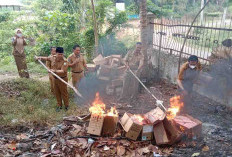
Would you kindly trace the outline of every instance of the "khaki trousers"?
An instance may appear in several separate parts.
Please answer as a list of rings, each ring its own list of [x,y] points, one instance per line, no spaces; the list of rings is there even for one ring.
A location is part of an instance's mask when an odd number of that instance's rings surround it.
[[[84,71],[80,73],[72,73],[72,83],[75,88],[78,88],[78,85],[83,77],[84,77]]]
[[[67,88],[67,85],[62,82],[58,79],[54,78],[54,89],[57,101],[57,106],[62,106],[62,99],[63,101],[65,106],[68,107],[69,105],[69,100]],[[65,81],[68,82],[68,78],[66,77],[62,79]]]

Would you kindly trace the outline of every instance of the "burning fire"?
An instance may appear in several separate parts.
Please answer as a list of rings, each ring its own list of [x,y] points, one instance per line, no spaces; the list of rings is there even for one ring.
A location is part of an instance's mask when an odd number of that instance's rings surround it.
[[[144,118],[140,115],[133,115],[131,118],[132,120],[139,123],[139,124],[143,124]]]
[[[105,112],[106,106],[101,99],[99,94],[97,91],[95,98],[95,99],[92,104],[93,105],[89,108],[89,112],[90,110],[91,114],[95,114],[103,116],[118,116],[118,112],[115,107],[110,107],[112,108],[108,111],[106,112],[108,113]]]
[[[179,96],[175,96],[171,98],[170,99],[170,108],[168,108],[167,113],[167,119],[170,120],[175,118],[181,107],[183,107],[184,103],[181,101],[181,97]]]
[[[118,112],[115,107],[111,107],[110,111],[108,111],[107,116],[118,116]]]

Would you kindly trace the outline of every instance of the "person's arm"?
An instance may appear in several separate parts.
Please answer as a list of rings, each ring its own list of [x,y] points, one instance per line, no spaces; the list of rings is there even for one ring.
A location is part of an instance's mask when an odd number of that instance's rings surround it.
[[[50,61],[50,58],[48,57],[39,56],[35,56],[35,59],[38,60],[46,61]]]
[[[23,35],[22,39],[23,37],[23,45],[26,46],[27,44],[25,40],[25,37]]]
[[[182,82],[184,78],[183,79],[184,75],[184,71],[186,70],[187,63],[185,63],[181,68],[179,74],[178,73],[177,83],[181,90],[185,91],[184,87],[183,86]]]
[[[129,66],[129,54],[131,53],[130,50],[122,60],[122,62],[125,66],[126,64],[127,69]]]
[[[79,61],[78,57],[77,59],[76,57],[74,62],[73,60],[72,62],[71,57],[68,58],[68,64],[69,62],[68,66],[71,67],[75,66]]]
[[[46,66],[50,69],[51,69],[51,61],[47,60],[46,62]]]
[[[87,63],[85,58],[83,58],[83,66],[84,66],[86,70],[88,70]]]
[[[52,70],[54,73],[59,74],[63,74],[67,72],[68,66],[68,62],[67,64],[66,60],[61,68],[61,70]]]
[[[14,47],[17,43],[17,38],[19,37],[16,36],[12,38],[12,44]]]
[[[141,70],[144,64],[144,56],[142,54],[141,57],[139,65],[138,70]]]

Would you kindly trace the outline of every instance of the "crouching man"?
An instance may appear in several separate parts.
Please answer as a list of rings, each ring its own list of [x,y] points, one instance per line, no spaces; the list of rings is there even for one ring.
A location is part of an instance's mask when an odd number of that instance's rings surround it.
[[[186,63],[184,63],[180,69],[177,80],[177,85],[178,83],[180,93],[183,97],[184,105],[185,109],[182,109],[188,112],[190,105],[191,107],[191,102],[193,87],[194,83],[197,83],[200,73],[202,69],[202,67],[199,61],[198,62],[198,57],[194,55],[191,55]]]

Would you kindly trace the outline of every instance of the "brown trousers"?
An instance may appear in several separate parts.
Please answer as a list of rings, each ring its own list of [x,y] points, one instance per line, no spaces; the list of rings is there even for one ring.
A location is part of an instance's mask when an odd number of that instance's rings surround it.
[[[67,85],[62,82],[58,79],[55,79],[54,77],[54,89],[57,101],[57,106],[62,106],[62,99],[63,101],[65,106],[68,107],[69,105],[69,100],[67,88]],[[68,78],[67,77],[63,79],[64,81],[68,82]]]
[[[72,83],[75,88],[78,88],[78,85],[81,80],[84,76],[84,71],[80,73],[72,73]]]
[[[23,55],[14,55],[15,60],[19,75],[21,78],[29,78],[29,75],[26,62],[26,58],[25,54]]]
[[[123,88],[120,98],[123,99],[132,99],[136,97],[138,93],[139,89],[139,83],[137,79],[133,76],[129,70],[127,71],[126,72],[124,76],[123,83]],[[138,77],[140,77],[139,75]]]
[[[49,79],[51,92],[55,95],[54,84],[54,79],[53,75],[49,73]]]

